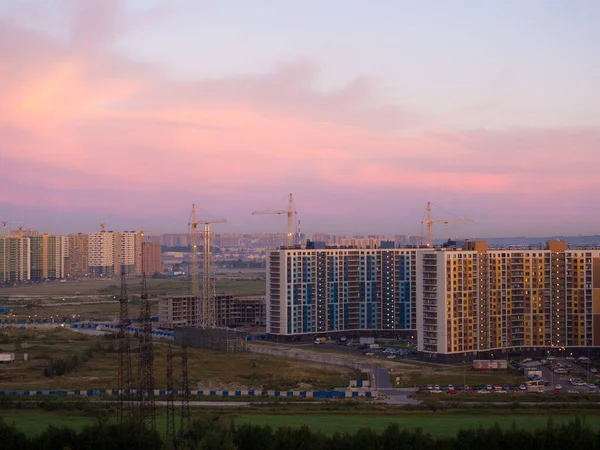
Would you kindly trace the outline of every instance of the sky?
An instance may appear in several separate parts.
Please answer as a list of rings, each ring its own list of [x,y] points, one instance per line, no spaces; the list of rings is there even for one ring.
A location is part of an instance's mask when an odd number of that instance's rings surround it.
[[[435,237],[483,237],[600,234],[600,26],[600,2],[593,0],[427,0],[421,1],[291,0],[0,0],[0,221],[20,223],[47,233],[95,232],[103,221],[113,230],[145,228],[149,232],[186,232],[192,203],[197,205],[199,219],[227,218],[229,223],[214,225],[215,232],[285,232],[284,216],[251,215],[255,209],[286,209],[288,193],[292,193],[303,233],[421,235],[426,202],[433,202],[433,219],[471,218],[474,223],[452,223],[434,228]]]

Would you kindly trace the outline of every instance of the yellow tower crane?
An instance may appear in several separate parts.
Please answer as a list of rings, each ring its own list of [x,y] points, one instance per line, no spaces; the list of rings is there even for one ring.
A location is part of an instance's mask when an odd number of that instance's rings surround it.
[[[465,218],[443,219],[432,219],[431,206],[431,202],[427,202],[426,219],[422,220],[421,223],[426,225],[427,229],[426,243],[428,247],[433,247],[433,225],[436,223],[442,223],[446,224],[451,223],[471,223],[475,222],[471,219]]]
[[[191,254],[192,295],[195,297],[199,314],[199,325],[205,328],[214,327],[216,324],[215,307],[214,303],[215,295],[214,283],[211,274],[211,237],[210,224],[219,223],[226,223],[228,219],[218,219],[196,220],[195,204],[192,206],[191,218],[189,224],[191,228]],[[203,243],[203,291],[201,299],[199,297],[197,248],[199,235],[198,228],[198,224],[204,224]]]
[[[294,246],[294,222],[293,218],[295,213],[292,194],[290,192],[288,203],[288,210],[259,210],[253,211],[252,215],[265,214],[278,214],[276,215],[287,214],[287,243],[288,247]]]

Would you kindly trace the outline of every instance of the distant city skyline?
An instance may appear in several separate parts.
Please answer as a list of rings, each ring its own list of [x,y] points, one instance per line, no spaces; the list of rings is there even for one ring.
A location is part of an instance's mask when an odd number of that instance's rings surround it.
[[[303,233],[424,235],[420,222],[428,201],[435,203],[435,218],[469,217],[474,224],[439,225],[436,237],[494,237],[591,235],[600,233],[600,210],[594,207],[600,188],[600,88],[600,30],[596,25],[600,3],[592,1],[478,1],[370,2],[333,0],[304,2],[152,0],[22,0],[0,2],[0,179],[0,221],[15,222],[56,234],[97,231],[102,220],[113,230],[145,229],[156,233],[185,232],[192,202],[210,217],[226,217],[230,222],[213,227],[216,232],[285,232],[285,217],[250,215],[254,209],[285,209],[287,193],[293,192]]]

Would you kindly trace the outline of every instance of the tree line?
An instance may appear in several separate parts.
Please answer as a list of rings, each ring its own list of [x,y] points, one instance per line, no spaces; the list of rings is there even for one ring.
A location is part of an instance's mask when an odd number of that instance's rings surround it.
[[[392,423],[381,434],[368,428],[360,429],[355,433],[338,433],[328,436],[320,432],[314,432],[305,426],[296,428],[286,427],[274,429],[268,426],[242,424],[234,425],[221,418],[215,417],[193,422],[185,434],[170,442],[164,442],[157,432],[148,430],[139,422],[116,423],[102,420],[77,432],[68,428],[49,427],[46,431],[36,436],[28,437],[12,425],[0,420],[0,450],[154,450],[165,449],[192,450],[390,450],[504,450],[508,449],[547,450],[600,449],[600,431],[593,431],[580,419],[562,424],[555,424],[550,420],[546,428],[530,431],[513,428],[503,429],[497,427],[461,430],[454,437],[434,437],[419,430],[406,430]]]

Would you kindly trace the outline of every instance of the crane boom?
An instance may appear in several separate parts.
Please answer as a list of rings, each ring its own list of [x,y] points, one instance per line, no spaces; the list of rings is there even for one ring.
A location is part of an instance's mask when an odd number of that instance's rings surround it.
[[[471,219],[465,218],[443,219],[432,219],[431,208],[431,202],[428,202],[427,205],[426,214],[427,218],[421,221],[421,223],[427,225],[427,240],[426,242],[428,247],[433,247],[433,225],[436,223],[442,223],[446,224],[451,223],[471,223],[475,222]]]
[[[292,194],[290,192],[288,199],[288,210],[257,210],[253,211],[252,215],[265,214],[278,214],[276,215],[287,214],[287,241],[288,247],[294,246],[294,232],[293,228],[294,222],[293,218],[295,213]]]
[[[252,215],[263,214],[287,214],[288,211],[286,210],[256,210],[258,211],[253,211]]]

